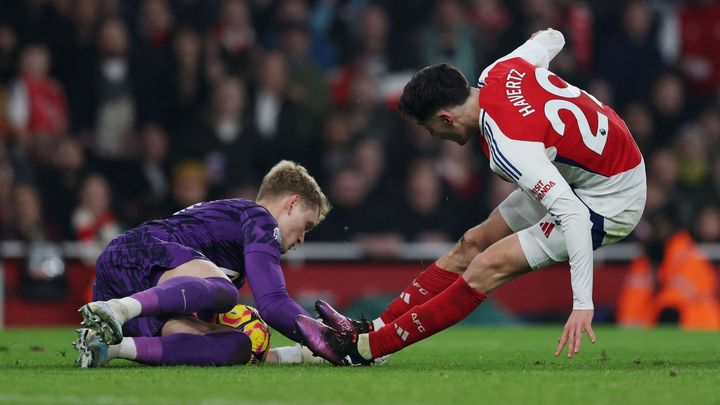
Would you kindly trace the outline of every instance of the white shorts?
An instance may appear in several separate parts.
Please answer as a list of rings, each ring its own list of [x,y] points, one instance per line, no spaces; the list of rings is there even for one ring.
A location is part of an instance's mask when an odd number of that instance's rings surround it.
[[[534,269],[542,268],[555,263],[566,262],[569,258],[563,231],[559,225],[559,220],[549,212],[538,202],[518,189],[510,194],[499,206],[500,214],[513,232],[517,233],[523,250],[530,267]],[[644,209],[645,199],[641,198],[617,215],[610,218],[606,218],[590,210],[592,226],[592,241],[594,250],[602,246],[616,242],[627,236],[635,227],[639,221]]]

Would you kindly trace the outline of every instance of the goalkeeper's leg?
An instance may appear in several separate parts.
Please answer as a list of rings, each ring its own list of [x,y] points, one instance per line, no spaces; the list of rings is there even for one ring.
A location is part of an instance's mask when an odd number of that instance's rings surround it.
[[[242,364],[247,364],[251,357],[251,339],[241,331],[231,330],[226,332],[198,335],[187,333],[180,333],[159,337],[125,337],[120,344],[108,346],[108,359],[121,358],[152,365],[185,365],[212,366]]]
[[[99,367],[116,358],[125,359],[152,365],[192,365],[203,366],[245,364],[252,358],[252,343],[249,337],[240,331],[226,326],[202,321],[192,317],[178,317],[167,321],[162,328],[162,336],[125,337],[119,344],[106,345],[102,353],[102,359],[94,359],[98,356],[94,353],[93,360],[87,367]]]
[[[82,307],[80,312],[84,319],[84,325],[97,330],[105,341],[112,344],[119,343],[122,339],[122,324],[135,317],[185,315],[203,311],[217,313],[227,312],[236,304],[239,298],[237,289],[227,277],[211,262],[204,260],[192,260],[166,272],[160,278],[156,286],[124,298],[92,302]]]

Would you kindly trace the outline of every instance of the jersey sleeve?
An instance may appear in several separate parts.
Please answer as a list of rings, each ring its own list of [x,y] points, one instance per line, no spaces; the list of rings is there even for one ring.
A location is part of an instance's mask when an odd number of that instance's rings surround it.
[[[279,230],[276,222],[269,212],[263,208],[258,206],[248,210],[242,224],[242,233],[244,254],[247,255],[254,252],[264,252],[279,258],[281,254],[279,238]]]
[[[260,251],[255,251],[245,255],[246,277],[251,289],[256,305],[261,317],[272,327],[285,336],[299,343],[299,337],[295,334],[294,319],[298,314],[309,315],[306,311],[289,296],[280,264],[279,257]]]
[[[491,161],[491,168],[503,177],[517,184],[523,192],[535,199],[560,220],[560,226],[564,233],[571,271],[571,280],[574,298],[573,309],[593,309],[592,296],[593,256],[590,214],[589,210],[574,193],[571,187],[550,160],[543,142],[516,140],[506,136],[489,115],[483,112],[481,122],[484,137],[490,147]]]
[[[246,278],[250,287],[258,310],[262,318],[272,327],[287,337],[299,342],[299,337],[295,334],[294,322],[295,316],[299,314],[308,315],[306,311],[290,297],[287,291],[284,277],[280,263],[280,257],[279,230],[275,221],[269,213],[262,206],[248,210],[247,217],[244,221],[242,231],[244,242],[244,261]]]
[[[517,57],[521,58],[534,65],[543,67],[547,69],[551,60],[562,50],[565,44],[565,40],[563,34],[559,31],[550,28],[537,33],[534,37],[527,40],[524,44],[517,48],[507,55],[499,59],[485,69],[482,73],[478,80],[480,86],[482,85],[489,73],[496,64],[509,59]]]

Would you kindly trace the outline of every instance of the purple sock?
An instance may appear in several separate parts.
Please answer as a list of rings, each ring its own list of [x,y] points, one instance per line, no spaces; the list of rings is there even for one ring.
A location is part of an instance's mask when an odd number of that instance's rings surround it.
[[[239,332],[228,332],[199,335],[180,333],[162,337],[134,337],[137,353],[135,361],[153,365],[185,365],[212,366],[245,364],[249,361],[251,354],[251,342],[249,337]]]
[[[220,277],[203,278],[187,276],[173,278],[152,288],[132,295],[131,297],[139,301],[142,307],[140,316],[152,316],[190,314],[201,311],[209,311],[215,313],[221,313],[229,311],[238,303],[239,297],[237,289],[228,279]]]

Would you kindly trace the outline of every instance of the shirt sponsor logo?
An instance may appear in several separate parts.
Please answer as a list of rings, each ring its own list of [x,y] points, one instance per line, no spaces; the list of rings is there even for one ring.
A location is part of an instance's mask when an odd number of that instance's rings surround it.
[[[536,184],[532,190],[538,200],[542,200],[545,196],[545,195],[557,184],[552,181],[550,181],[546,184],[541,180],[536,183]]]

